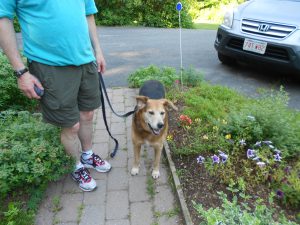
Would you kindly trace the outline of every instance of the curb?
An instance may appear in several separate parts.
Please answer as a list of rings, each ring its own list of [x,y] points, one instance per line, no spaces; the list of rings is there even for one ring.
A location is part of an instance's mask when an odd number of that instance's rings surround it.
[[[164,144],[164,148],[168,163],[172,176],[176,191],[176,193],[180,203],[181,210],[183,214],[184,220],[186,225],[194,225],[191,219],[191,217],[185,200],[184,197],[179,178],[177,175],[175,166],[170,153],[170,149],[167,142],[165,140]]]

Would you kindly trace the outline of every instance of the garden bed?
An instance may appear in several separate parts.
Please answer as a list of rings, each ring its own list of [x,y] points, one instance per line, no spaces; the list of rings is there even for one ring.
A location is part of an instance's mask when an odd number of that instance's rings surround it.
[[[193,148],[194,144],[188,142],[196,137],[190,138],[187,136],[195,134],[193,126],[205,126],[205,119],[198,118],[190,119],[185,113],[187,107],[182,99],[180,100],[174,99],[180,111],[174,112],[170,112],[170,124],[168,140],[171,154],[173,160],[176,168],[176,172],[180,180],[181,186],[193,223],[198,224],[205,222],[204,224],[214,224],[208,222],[208,218],[213,216],[207,216],[205,221],[197,209],[197,204],[201,204],[204,210],[208,211],[210,209],[222,208],[223,201],[220,197],[220,192],[226,194],[228,200],[232,201],[234,196],[238,196],[237,203],[244,206],[241,211],[248,207],[248,211],[255,211],[256,207],[262,205],[268,208],[267,214],[271,215],[274,221],[286,221],[280,224],[288,224],[287,220],[295,221],[299,218],[297,205],[292,205],[283,200],[283,196],[280,196],[283,192],[278,189],[272,189],[272,182],[268,179],[264,182],[258,182],[254,184],[247,185],[247,183],[241,184],[232,180],[227,180],[225,175],[221,180],[218,174],[222,168],[213,168],[211,172],[204,163],[200,163],[198,158],[200,154],[204,159],[213,161],[211,155],[218,155],[218,150],[213,151],[209,149],[196,153],[193,151],[187,153],[185,148]],[[234,164],[238,165],[233,172],[237,179],[244,176],[245,170],[238,168],[244,165],[247,160],[247,146],[244,146],[245,154],[240,157],[240,162],[235,160]],[[224,141],[230,144],[226,145],[235,149],[234,140],[230,133],[230,137],[224,135]],[[204,144],[212,133],[206,129],[207,135],[203,133],[198,137]],[[297,157],[292,160],[285,161],[287,167],[291,167],[296,165],[299,160]],[[215,167],[226,167],[226,163],[223,165],[212,165]],[[215,145],[222,149],[222,143]],[[268,224],[268,221],[262,221],[265,222],[257,224]],[[272,177],[273,173],[268,173],[268,176]],[[263,169],[258,166],[255,170]],[[184,147],[184,151],[177,150]],[[287,219],[282,220],[283,216]],[[219,141],[218,140],[217,136],[215,141]],[[211,128],[214,126],[207,126]],[[215,164],[222,164],[220,162]]]

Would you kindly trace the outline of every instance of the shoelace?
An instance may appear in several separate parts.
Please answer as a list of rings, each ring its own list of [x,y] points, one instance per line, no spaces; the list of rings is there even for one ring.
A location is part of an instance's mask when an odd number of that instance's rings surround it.
[[[94,154],[92,155],[93,161],[101,163],[100,164],[100,165],[104,163],[105,162],[101,159],[102,158],[97,155]]]
[[[91,178],[87,169],[83,168],[82,168],[78,171],[79,175],[80,176],[85,180],[83,181],[87,181]]]

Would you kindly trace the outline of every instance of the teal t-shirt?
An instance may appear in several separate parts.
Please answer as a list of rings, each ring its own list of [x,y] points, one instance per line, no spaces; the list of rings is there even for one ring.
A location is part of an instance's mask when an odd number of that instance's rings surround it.
[[[16,13],[21,26],[23,39],[24,51],[25,56],[30,60],[36,61],[44,64],[56,66],[76,65],[76,66],[88,63],[95,60],[87,23],[86,16],[97,13],[97,9],[94,0],[0,0],[0,17],[7,17],[12,19]]]

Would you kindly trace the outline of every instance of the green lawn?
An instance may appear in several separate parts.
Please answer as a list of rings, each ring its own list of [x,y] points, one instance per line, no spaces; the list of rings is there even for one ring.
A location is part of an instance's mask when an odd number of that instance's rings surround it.
[[[193,26],[194,29],[201,29],[212,30],[216,30],[218,28],[219,24],[209,23],[194,23]]]

